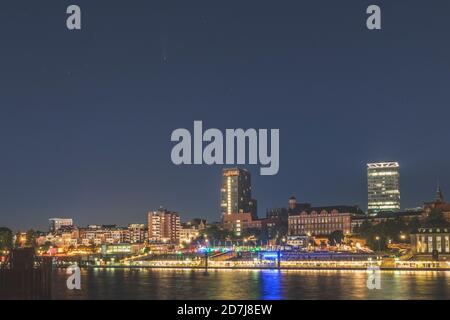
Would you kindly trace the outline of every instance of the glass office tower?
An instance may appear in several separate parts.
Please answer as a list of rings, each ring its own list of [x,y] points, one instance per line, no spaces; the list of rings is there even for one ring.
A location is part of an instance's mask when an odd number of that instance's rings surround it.
[[[400,180],[399,165],[397,162],[381,162],[379,163],[371,163],[367,164],[368,188],[368,213],[371,215],[384,211],[391,212],[396,212],[400,210],[400,191],[399,178]]]

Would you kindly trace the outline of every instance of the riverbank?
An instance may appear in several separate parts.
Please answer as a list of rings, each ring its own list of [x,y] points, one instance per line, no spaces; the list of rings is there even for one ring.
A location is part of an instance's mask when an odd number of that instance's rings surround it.
[[[100,266],[85,266],[82,268],[93,269],[172,269],[191,270],[202,270],[206,271],[211,270],[313,270],[318,271],[322,270],[339,271],[364,271],[368,268],[360,267],[279,267],[281,268],[273,267],[243,267],[241,266],[237,267],[233,266],[209,267],[207,268],[199,266],[133,266],[111,265]],[[448,268],[410,268],[380,267],[380,271],[450,271],[450,267]]]

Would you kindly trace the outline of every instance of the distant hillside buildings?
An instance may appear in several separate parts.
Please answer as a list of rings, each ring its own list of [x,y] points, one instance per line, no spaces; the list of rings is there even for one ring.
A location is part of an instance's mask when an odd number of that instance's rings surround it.
[[[50,230],[54,232],[58,231],[61,227],[68,226],[73,226],[73,219],[69,218],[51,218],[50,220],[49,218],[50,226]]]

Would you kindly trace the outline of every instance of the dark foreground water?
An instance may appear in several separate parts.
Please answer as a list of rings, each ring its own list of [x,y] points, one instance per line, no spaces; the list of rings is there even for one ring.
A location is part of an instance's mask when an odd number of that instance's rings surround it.
[[[53,295],[55,299],[240,299],[450,299],[450,272],[406,271],[382,271],[381,276],[381,290],[370,290],[366,288],[367,273],[363,271],[291,271],[223,270],[210,270],[207,276],[199,270],[139,269],[82,269],[81,274],[81,290],[68,290],[66,284],[67,276],[64,269],[55,271]]]

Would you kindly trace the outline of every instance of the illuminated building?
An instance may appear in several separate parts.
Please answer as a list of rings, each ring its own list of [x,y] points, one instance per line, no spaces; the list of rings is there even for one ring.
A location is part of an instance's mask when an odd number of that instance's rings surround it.
[[[189,243],[199,237],[199,229],[195,226],[188,224],[183,224],[180,230],[180,242],[184,242]]]
[[[368,213],[370,215],[385,211],[396,212],[400,210],[400,190],[399,179],[400,175],[399,170],[399,164],[396,162],[381,162],[379,163],[371,163],[367,164],[368,190]]]
[[[247,229],[261,229],[266,226],[266,224],[269,219],[253,219],[253,215],[250,213],[236,213],[228,215],[228,214],[223,216],[223,228],[227,230],[232,231],[237,235],[235,236],[241,236],[243,232]]]
[[[436,227],[432,228],[420,228],[415,232],[411,233],[411,245],[413,253],[417,255],[421,258],[429,259],[432,258],[436,260],[443,256],[449,259],[450,255],[450,228],[444,227]]]
[[[145,235],[149,233],[147,231],[146,233],[145,225],[143,224],[130,224],[128,225],[129,237],[129,242],[132,243],[144,243],[146,238],[148,237]]]
[[[137,244],[122,243],[118,244],[106,244],[102,245],[101,252],[102,256],[114,256],[121,257],[129,255],[133,255],[138,254],[143,247],[143,245],[141,244]]]
[[[288,219],[288,232],[289,236],[313,235],[327,235],[335,231],[341,231],[345,234],[351,234],[352,230],[352,226],[351,221],[353,216],[360,216],[364,213],[356,206],[329,206],[327,207],[311,207],[300,212],[294,215],[290,215]]]
[[[252,198],[251,191],[251,175],[247,170],[236,168],[231,168],[229,169],[224,169],[222,176],[221,201],[221,206],[222,220],[226,214],[227,215],[247,213],[251,214],[253,219],[257,219],[257,205],[256,200]]]
[[[156,211],[150,212],[148,214],[148,237],[150,242],[158,242],[178,244],[180,237],[180,232],[181,226],[179,214],[174,212],[167,211],[166,209],[161,208]]]
[[[352,229],[357,230],[364,222],[368,222],[372,225],[376,225],[380,223],[384,223],[390,221],[397,221],[399,220],[408,225],[413,222],[424,222],[432,212],[439,212],[442,214],[442,218],[448,223],[450,223],[450,203],[444,201],[443,193],[440,187],[438,187],[435,200],[430,202],[425,202],[423,206],[410,210],[398,212],[381,212],[367,216],[361,216],[352,218]]]
[[[55,233],[55,237],[52,243],[59,247],[66,247],[77,246],[78,242],[79,235],[79,231],[77,227],[73,226],[63,226]]]
[[[189,243],[198,238],[200,234],[200,231],[205,229],[208,222],[204,219],[196,218],[188,222],[184,223],[181,225],[180,234],[180,242],[183,243],[181,242]]]
[[[50,229],[53,233],[54,232],[58,231],[61,227],[66,226],[73,226],[73,219],[67,218],[51,218],[50,220],[49,218],[50,225]]]
[[[79,228],[79,235],[82,245],[92,245],[113,244],[129,242],[130,234],[128,228],[124,228],[113,225],[104,225],[100,226],[96,225],[90,225],[86,228]]]

